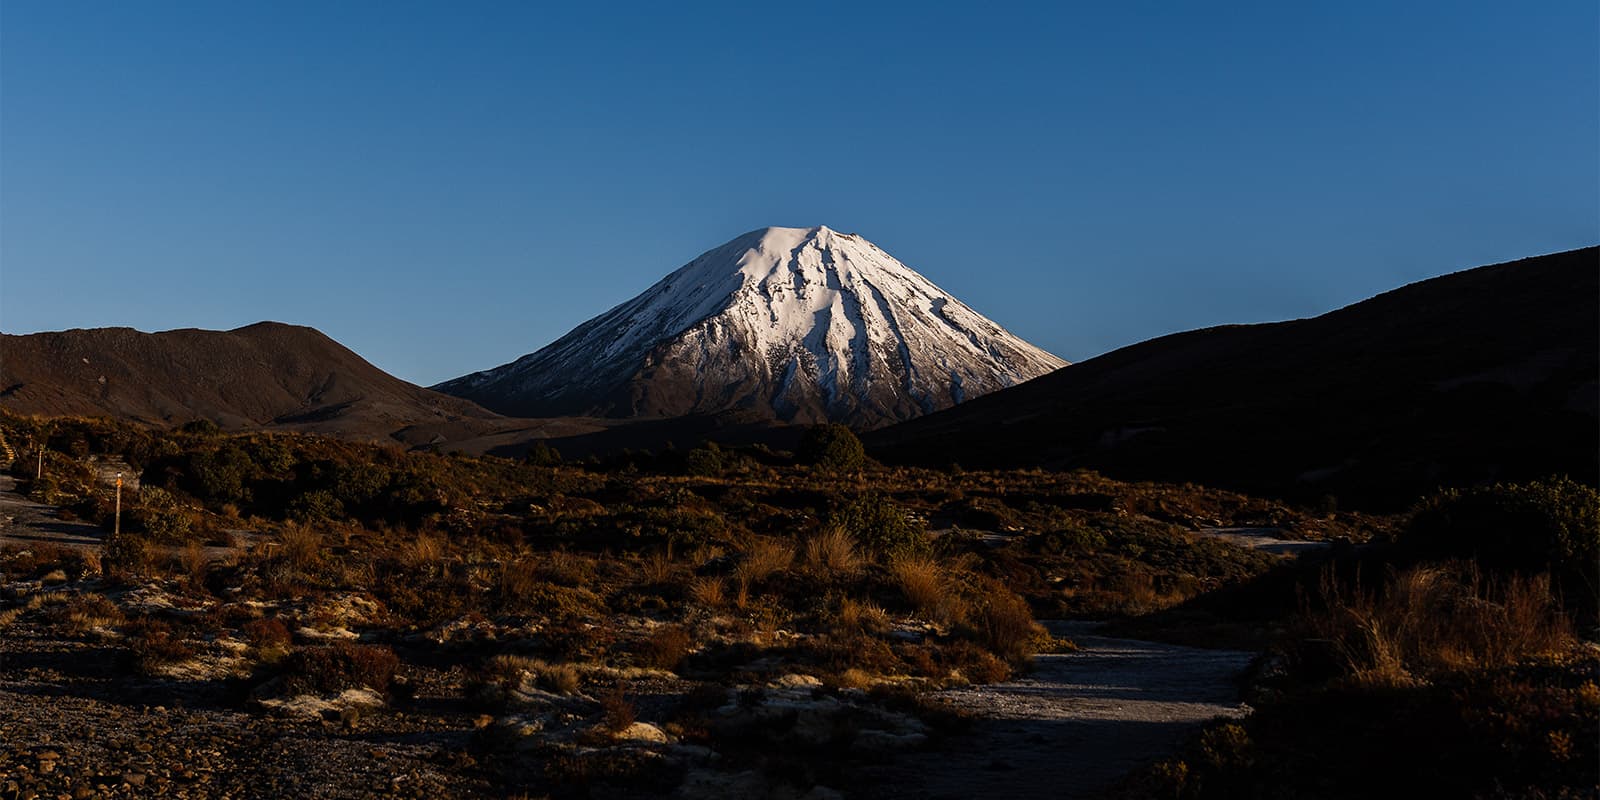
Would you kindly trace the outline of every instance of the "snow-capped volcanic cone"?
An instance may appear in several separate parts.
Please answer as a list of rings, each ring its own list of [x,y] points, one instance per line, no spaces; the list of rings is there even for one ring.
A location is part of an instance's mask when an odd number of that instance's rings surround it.
[[[1058,369],[1066,362],[1010,334],[860,236],[818,228],[768,228],[747,233],[694,259],[638,296],[581,325],[549,346],[508,364],[440,384],[434,389],[473,400],[503,414],[544,417],[570,415],[667,417],[744,408],[792,422],[840,421],[859,428],[872,428],[926,414]]]

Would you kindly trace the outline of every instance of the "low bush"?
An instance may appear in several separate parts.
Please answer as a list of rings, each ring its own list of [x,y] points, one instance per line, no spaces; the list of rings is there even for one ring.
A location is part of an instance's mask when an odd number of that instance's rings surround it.
[[[384,694],[388,692],[399,665],[397,656],[387,647],[340,642],[333,645],[295,650],[285,661],[284,675],[285,689],[292,694],[310,694],[333,695],[348,689],[365,687]]]
[[[803,436],[796,453],[797,460],[802,464],[830,471],[844,473],[860,471],[866,460],[865,450],[859,438],[848,427],[838,424],[826,424],[809,428]]]
[[[832,517],[832,524],[852,536],[861,547],[876,557],[887,558],[925,553],[929,546],[928,537],[924,528],[915,522],[901,509],[879,494],[867,494],[836,510]]]
[[[240,629],[243,640],[249,645],[256,659],[268,663],[275,663],[282,660],[290,651],[292,636],[286,625],[280,619],[268,617],[247,622]]]
[[[1417,556],[1426,559],[1472,558],[1486,569],[1527,573],[1551,571],[1567,596],[1568,603],[1593,617],[1600,606],[1600,492],[1565,477],[1521,484],[1498,484],[1488,487],[1446,491],[1428,498],[1415,509],[1400,536],[1400,543]]]
[[[645,639],[638,652],[638,660],[641,665],[662,669],[673,670],[677,669],[688,655],[692,642],[689,632],[681,626],[666,626],[655,631]]]
[[[143,616],[135,621],[126,629],[128,645],[133,667],[139,673],[145,675],[158,674],[162,667],[192,659],[199,651],[188,642],[169,624],[163,621]]]

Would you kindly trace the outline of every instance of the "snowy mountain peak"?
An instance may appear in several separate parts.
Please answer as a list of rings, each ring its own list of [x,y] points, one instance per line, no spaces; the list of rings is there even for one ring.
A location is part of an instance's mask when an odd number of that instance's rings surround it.
[[[633,299],[581,325],[551,345],[511,363],[436,386],[504,413],[537,416],[584,414],[618,416],[671,416],[743,408],[766,412],[789,422],[843,421],[861,427],[875,427],[927,413],[1053,370],[1066,363],[1010,334],[860,236],[820,226],[808,228],[773,227],[751,231],[697,257]]]

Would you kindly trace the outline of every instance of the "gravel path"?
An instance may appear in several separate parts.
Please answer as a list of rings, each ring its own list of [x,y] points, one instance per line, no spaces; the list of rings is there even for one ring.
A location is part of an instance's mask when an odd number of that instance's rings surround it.
[[[1241,547],[1259,550],[1276,555],[1300,557],[1332,549],[1332,542],[1282,539],[1275,535],[1284,532],[1277,528],[1245,527],[1205,527],[1196,531],[1199,535],[1220,539]]]
[[[1202,649],[1092,635],[1093,623],[1048,622],[1053,634],[1070,637],[1082,647],[1075,653],[1038,656],[1034,671],[1014,681],[942,692],[942,698],[978,717],[970,735],[949,741],[942,750],[915,754],[867,772],[869,785],[860,795],[875,798],[1057,798],[1086,796],[1104,788],[1139,765],[1171,753],[1198,725],[1215,717],[1243,717],[1249,710],[1238,702],[1235,678],[1251,661],[1253,653]]]
[[[62,520],[55,507],[33,501],[17,493],[16,480],[12,475],[0,474],[0,544],[26,544],[48,543],[68,548],[84,550],[97,550],[102,546],[106,534],[97,526],[81,522]]]
[[[97,552],[103,547],[107,532],[95,525],[62,519],[56,507],[33,501],[17,491],[17,480],[12,475],[0,474],[0,545],[50,544],[71,549]],[[203,551],[208,561],[222,561],[235,556],[240,551],[230,547],[206,546]],[[243,530],[228,530],[242,546],[255,542],[260,537],[255,532]],[[169,546],[161,549],[169,555],[178,555],[183,548]]]

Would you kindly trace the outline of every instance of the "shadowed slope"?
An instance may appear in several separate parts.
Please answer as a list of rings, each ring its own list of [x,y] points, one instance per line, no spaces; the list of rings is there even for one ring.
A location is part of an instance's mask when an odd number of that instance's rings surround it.
[[[991,466],[1091,467],[1121,477],[1191,481],[1312,498],[1328,493],[1368,505],[1402,505],[1435,486],[1566,473],[1590,483],[1596,482],[1600,360],[1600,249],[1589,248],[1459,272],[1420,282],[1315,318],[1270,324],[1218,327],[1163,337],[1119,350],[934,415],[878,432],[867,440],[875,455],[892,461]]]

